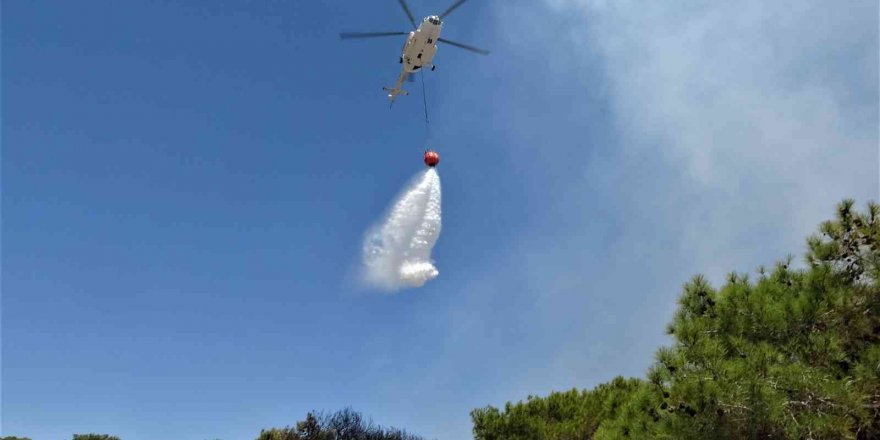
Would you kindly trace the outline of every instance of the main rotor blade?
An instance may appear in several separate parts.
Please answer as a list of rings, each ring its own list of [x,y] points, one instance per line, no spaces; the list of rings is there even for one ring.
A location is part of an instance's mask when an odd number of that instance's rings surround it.
[[[438,41],[470,51],[480,54],[484,55],[488,55],[489,51],[460,43],[456,42],[443,38],[438,38]]]
[[[415,20],[408,6],[405,1],[406,0],[398,0],[400,4],[407,16],[412,25],[413,29],[417,28]]]
[[[409,32],[344,32],[339,34],[342,40],[352,39],[371,38],[377,37],[388,36],[407,35]]]
[[[438,15],[443,19],[445,19],[448,15],[462,4],[468,0],[457,0],[449,7],[442,13]]]

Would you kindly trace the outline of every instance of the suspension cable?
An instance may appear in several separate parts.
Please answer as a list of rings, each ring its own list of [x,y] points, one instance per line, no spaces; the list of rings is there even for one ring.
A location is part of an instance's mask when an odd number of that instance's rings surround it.
[[[425,74],[426,73],[422,72],[420,74],[423,92],[423,102],[424,106],[425,118],[426,125],[429,125],[428,111],[425,88]]]

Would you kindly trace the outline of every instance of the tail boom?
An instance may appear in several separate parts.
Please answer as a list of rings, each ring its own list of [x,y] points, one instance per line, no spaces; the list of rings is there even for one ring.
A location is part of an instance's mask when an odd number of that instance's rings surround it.
[[[389,100],[393,103],[397,96],[400,95],[406,96],[409,92],[401,88],[404,81],[405,81],[408,74],[404,69],[400,74],[394,86],[395,87],[383,87],[383,90],[389,92],[388,96]]]

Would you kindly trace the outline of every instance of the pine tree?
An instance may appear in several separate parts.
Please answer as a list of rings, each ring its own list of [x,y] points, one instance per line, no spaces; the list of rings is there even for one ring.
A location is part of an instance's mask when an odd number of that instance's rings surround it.
[[[851,199],[838,205],[836,220],[822,223],[819,234],[807,239],[806,269],[792,269],[790,258],[780,262],[770,271],[760,267],[755,282],[743,274],[730,273],[724,286],[716,290],[700,275],[685,284],[677,312],[667,330],[675,338],[672,346],[659,349],[645,381],[633,381],[631,387],[621,387],[618,378],[610,386],[624,394],[604,411],[588,410],[587,402],[598,399],[604,384],[588,392],[570,392],[582,397],[581,411],[555,419],[547,413],[526,411],[556,399],[556,394],[505,407],[503,412],[491,407],[472,412],[476,439],[516,438],[510,433],[521,432],[534,438],[589,438],[602,439],[651,438],[688,439],[880,439],[880,206],[870,203],[865,213],[854,212]],[[547,427],[567,427],[576,422],[570,436],[560,437]]]

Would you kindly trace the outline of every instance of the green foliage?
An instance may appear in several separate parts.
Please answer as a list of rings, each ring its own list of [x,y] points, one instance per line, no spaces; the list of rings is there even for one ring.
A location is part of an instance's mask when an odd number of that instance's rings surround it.
[[[261,430],[261,432],[257,439],[258,440],[297,440],[302,439],[296,433],[293,428],[286,427],[284,428],[272,428],[268,430]]]
[[[330,414],[322,414],[308,413],[305,420],[298,422],[295,427],[275,428],[267,430],[262,430],[257,440],[422,440],[422,438],[394,428],[384,428],[375,425],[370,421],[363,418],[361,414],[347,408]]]
[[[506,406],[503,412],[491,407],[473,410],[474,434],[478,440],[530,438],[565,439],[578,438],[609,439],[644,438],[685,439],[880,439],[880,235],[880,206],[870,203],[865,213],[854,212],[851,199],[838,205],[836,220],[823,223],[819,235],[808,238],[807,267],[798,271],[790,267],[791,259],[778,263],[771,272],[761,268],[754,283],[745,275],[730,274],[725,285],[716,291],[701,275],[685,284],[678,309],[668,330],[676,342],[670,347],[660,348],[645,381],[616,379],[591,391],[569,391]]]
[[[0,437],[0,440],[31,440],[30,438],[24,437],[8,436],[4,436],[6,437]]]
[[[622,404],[630,395],[646,385],[643,381],[618,377],[608,384],[603,384],[590,391],[572,391],[551,393],[547,398],[529,396],[526,402],[506,405],[503,412],[491,407],[473,410],[471,414],[474,424],[474,435],[479,440],[498,440],[507,439],[514,440],[586,438],[595,431],[601,422],[618,413]]]
[[[73,434],[73,440],[120,440],[120,438],[118,437],[105,434],[97,434],[92,433],[88,434]]]

